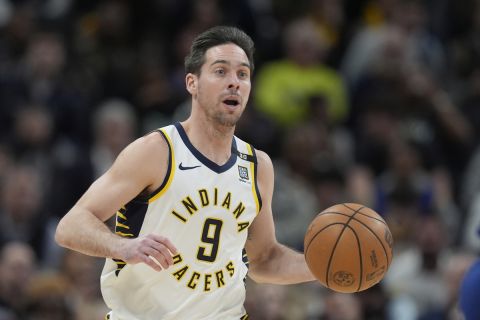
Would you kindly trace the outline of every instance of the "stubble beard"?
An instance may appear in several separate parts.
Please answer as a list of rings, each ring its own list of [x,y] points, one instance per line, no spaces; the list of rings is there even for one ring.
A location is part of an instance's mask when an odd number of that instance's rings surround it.
[[[207,117],[208,117],[216,123],[223,126],[232,128],[236,126],[237,122],[239,121],[240,115],[232,114],[228,114],[224,112],[218,111],[213,111],[211,115],[208,114],[208,111],[207,113]]]
[[[232,113],[230,114],[223,110],[222,102],[221,101],[216,104],[210,103],[204,100],[201,94],[199,92],[198,98],[201,108],[203,108],[207,118],[207,120],[215,124],[223,126],[229,128],[234,128],[239,120],[242,114]]]

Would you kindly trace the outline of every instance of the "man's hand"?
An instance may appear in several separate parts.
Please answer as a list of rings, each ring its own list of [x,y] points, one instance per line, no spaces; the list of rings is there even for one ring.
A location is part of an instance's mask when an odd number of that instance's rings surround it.
[[[125,239],[119,253],[122,260],[129,264],[145,263],[155,270],[160,271],[173,265],[173,256],[178,253],[176,247],[172,244],[168,238],[153,234],[148,234],[148,235],[133,239]]]

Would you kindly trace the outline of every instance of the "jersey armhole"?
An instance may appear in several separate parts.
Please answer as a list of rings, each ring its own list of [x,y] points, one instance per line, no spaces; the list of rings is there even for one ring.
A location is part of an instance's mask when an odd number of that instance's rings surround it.
[[[167,172],[166,173],[163,181],[161,185],[157,189],[147,196],[148,204],[156,200],[167,190],[171,183],[173,178],[175,168],[173,164],[174,164],[174,155],[173,146],[171,141],[169,137],[163,129],[157,129],[152,132],[157,132],[163,137],[167,144],[169,152]]]
[[[257,178],[258,174],[257,172],[258,168],[258,162],[256,154],[255,149],[252,145],[248,144],[247,145],[253,159],[250,161],[251,169],[253,173],[253,184],[252,189],[257,206],[257,214],[259,213],[262,207],[262,201],[258,186],[258,182]]]

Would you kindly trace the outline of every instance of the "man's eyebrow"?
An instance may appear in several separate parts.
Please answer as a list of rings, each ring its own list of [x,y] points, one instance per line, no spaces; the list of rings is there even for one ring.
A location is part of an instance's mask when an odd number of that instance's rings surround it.
[[[216,64],[224,64],[231,65],[231,62],[230,62],[226,60],[218,59],[220,60],[215,60],[215,61],[211,63],[211,67],[212,66]],[[241,66],[244,66],[250,69],[250,64],[245,62],[240,63]]]

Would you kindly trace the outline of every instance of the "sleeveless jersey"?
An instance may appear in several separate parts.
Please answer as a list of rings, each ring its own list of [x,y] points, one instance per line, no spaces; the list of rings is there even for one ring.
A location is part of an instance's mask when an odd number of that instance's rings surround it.
[[[243,254],[249,226],[260,210],[261,203],[256,180],[256,158],[254,148],[235,136],[232,141],[232,155],[224,165],[218,165],[207,158],[192,145],[182,126],[178,123],[157,130],[168,143],[170,154],[167,173],[161,187],[148,197],[138,196],[119,210],[116,216],[116,234],[126,237],[134,237],[154,233],[169,238],[178,250],[173,266],[159,272],[142,263],[131,265],[115,259],[107,259],[101,277],[102,294],[107,305],[112,310],[109,316],[111,320],[212,319],[247,319],[243,305],[245,297],[244,279],[248,269]]]

